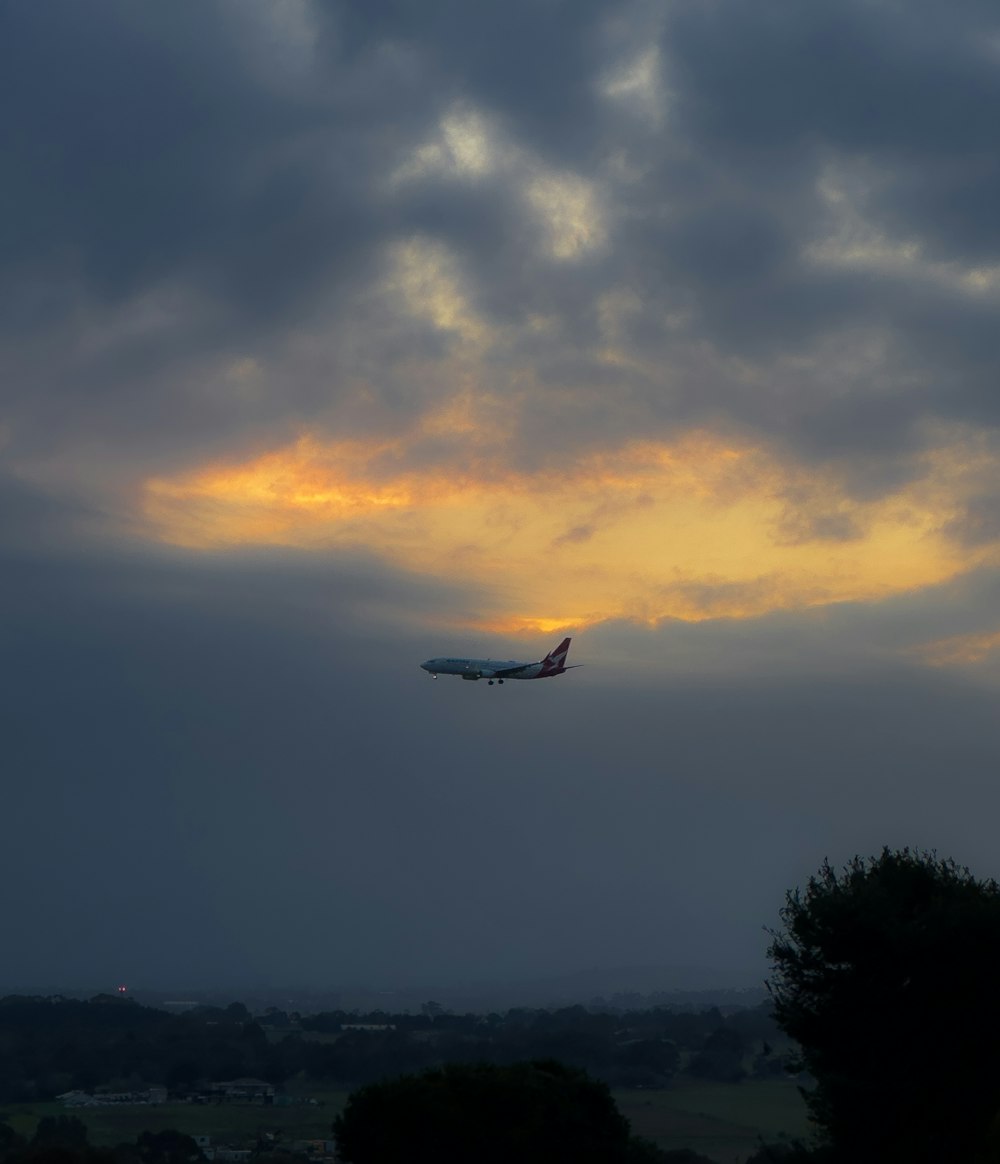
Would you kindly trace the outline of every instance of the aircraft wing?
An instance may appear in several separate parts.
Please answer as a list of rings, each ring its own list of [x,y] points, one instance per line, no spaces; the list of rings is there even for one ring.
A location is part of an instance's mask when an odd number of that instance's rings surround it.
[[[526,663],[494,671],[494,675],[499,678],[513,677],[530,668],[538,665],[534,663]]]

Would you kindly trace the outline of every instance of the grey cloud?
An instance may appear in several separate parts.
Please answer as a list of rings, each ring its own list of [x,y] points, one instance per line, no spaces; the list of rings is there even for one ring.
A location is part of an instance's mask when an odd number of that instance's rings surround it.
[[[777,611],[749,620],[722,618],[695,623],[666,620],[654,630],[635,624],[605,623],[586,632],[587,650],[610,667],[630,670],[638,683],[675,685],[766,680],[779,686],[793,680],[844,683],[876,683],[875,675],[897,676],[890,684],[942,686],[955,691],[967,690],[976,702],[975,690],[994,690],[1000,677],[1000,655],[964,672],[927,670],[922,661],[930,644],[958,637],[994,634],[997,630],[1000,572],[985,567],[953,580],[875,601],[839,603],[789,611]],[[714,589],[706,587],[693,596],[710,602]],[[738,588],[728,594],[724,586],[716,592],[724,599],[742,594]],[[752,600],[758,593],[752,584],[744,591]]]
[[[991,140],[989,108],[998,83],[995,70],[977,42],[977,34],[992,31],[972,5],[945,10],[926,4],[918,20],[910,8],[860,2],[802,7],[789,0],[770,0],[751,9],[727,3],[710,8],[680,7],[672,9],[667,27],[674,65],[684,76],[683,114],[710,137],[746,156],[751,150],[783,152],[821,139],[854,150],[905,154],[916,150],[952,155]]]
[[[594,525],[589,524],[575,526],[567,530],[553,541],[554,546],[570,543],[579,543],[588,541],[594,536],[596,529]]]
[[[686,282],[693,277],[698,283],[719,285],[737,294],[745,293],[747,286],[758,286],[772,276],[772,272],[787,259],[790,241],[781,230],[772,214],[764,213],[741,202],[727,203],[723,201],[715,204],[695,215],[679,219],[672,227],[669,238],[664,239],[665,252],[671,276]]]
[[[525,141],[565,157],[575,157],[588,144],[588,127],[596,102],[592,81],[601,62],[599,18],[610,10],[606,0],[515,0],[511,3],[468,6],[456,0],[434,0],[417,8],[400,0],[383,0],[373,5],[340,4],[330,11],[331,41],[355,50],[385,38],[416,46],[429,59],[438,88],[451,97],[466,96],[503,111]]]
[[[573,648],[588,666],[557,682],[496,688],[425,678],[418,660],[453,644],[392,622],[392,590],[384,592],[386,616],[351,625],[360,586],[344,585],[316,564],[240,556],[195,565],[181,557],[5,561],[3,716],[8,811],[20,821],[1,855],[5,883],[28,887],[8,901],[8,974],[19,981],[128,979],[149,984],[262,981],[336,984],[361,978],[390,984],[524,975],[598,965],[705,962],[723,967],[761,967],[764,925],[774,921],[784,890],[813,871],[824,854],[837,861],[885,842],[936,845],[987,875],[996,871],[992,832],[997,741],[991,694],[893,665],[841,676],[800,657],[794,671],[742,680],[646,669],[608,630],[580,638]],[[982,809],[971,824],[963,806],[971,797]],[[668,631],[655,639],[666,653],[676,635]]]
[[[975,110],[978,140],[967,142],[966,153],[942,159],[930,151],[915,159],[906,159],[870,202],[873,220],[898,236],[919,236],[931,257],[980,265],[995,263],[1000,255],[1000,232],[994,211],[1000,192],[1000,162],[993,156],[992,127],[984,113],[997,104],[1000,86],[995,77],[997,63],[990,61],[991,83],[988,91],[978,92],[958,89],[970,106],[984,101],[984,108]],[[971,110],[950,110],[956,130],[967,123]],[[940,139],[946,146],[952,144],[952,136],[942,124]]]
[[[10,329],[4,354],[17,449],[31,456],[81,443],[122,441],[140,457],[239,442],[244,431],[291,416],[317,420],[349,382],[365,375],[392,408],[420,410],[421,396],[410,379],[413,356],[445,354],[447,340],[427,326],[376,327],[357,300],[356,287],[377,274],[382,242],[416,230],[447,238],[481,274],[492,266],[496,275],[476,295],[490,311],[522,319],[529,310],[571,310],[578,283],[566,277],[546,291],[517,258],[531,244],[504,188],[471,196],[441,185],[416,184],[406,197],[387,200],[378,186],[401,155],[424,138],[456,94],[498,102],[498,86],[516,61],[522,75],[509,94],[527,93],[520,117],[561,126],[592,74],[584,45],[590,13],[507,6],[473,18],[447,4],[428,6],[415,26],[408,6],[313,8],[318,33],[309,79],[292,88],[265,84],[245,50],[253,11],[226,4],[173,6],[170,13],[145,13],[110,0],[82,9],[73,5],[10,13],[7,125],[8,211],[20,228],[10,240],[2,289]],[[227,365],[248,355],[267,364],[264,396],[251,400],[218,389]],[[330,336],[331,357],[319,376],[285,347],[288,332]],[[506,46],[516,50],[496,76],[478,67]],[[369,327],[377,356],[356,341]],[[393,375],[394,357],[408,365],[399,377]],[[562,82],[575,75],[575,96]]]
[[[929,295],[915,295],[908,304],[902,327],[913,360],[922,362],[929,385],[925,409],[928,414],[937,413],[948,418],[995,426],[999,418],[995,370],[1000,351],[996,325],[996,306],[991,300],[970,302],[953,294]]]
[[[68,545],[84,543],[99,525],[99,514],[90,506],[72,499],[32,488],[0,470],[0,527],[3,547],[9,552],[16,550],[23,553],[47,553],[51,551],[61,551]]]
[[[362,272],[381,228],[370,198],[372,160],[362,112],[349,119],[343,100],[279,95],[259,83],[239,51],[239,6],[182,4],[156,12],[106,0],[86,7],[70,4],[9,9],[1,65],[8,93],[3,120],[5,217],[17,227],[7,233],[0,293],[3,304],[6,413],[22,452],[86,442],[125,440],[133,449],[210,438],[257,423],[296,403],[287,391],[256,413],[242,402],[214,402],[204,388],[226,362],[265,349],[273,334]],[[415,93],[398,115],[420,117]],[[386,78],[373,68],[372,87]]]
[[[945,525],[944,531],[964,544],[974,546],[982,545],[1000,540],[1000,492],[984,492],[971,499],[963,508],[962,514]]]
[[[83,8],[70,4],[10,10],[4,73],[12,98],[5,105],[5,210],[18,229],[9,234],[2,287],[11,396],[20,401],[18,439],[28,436],[39,399],[59,398],[55,429],[125,427],[131,436],[240,428],[239,410],[221,418],[202,405],[185,423],[186,394],[214,372],[199,360],[264,352],[278,332],[315,315],[317,298],[329,309],[352,282],[370,276],[377,243],[387,232],[371,187],[385,156],[373,152],[373,126],[385,124],[384,92],[393,94],[392,121],[397,133],[432,116],[434,89],[386,59],[329,61],[326,83],[300,92],[280,92],[262,83],[241,49],[241,6],[217,3],[174,5],[167,14],[106,1]],[[103,326],[120,331],[94,352],[90,337]],[[133,316],[164,315],[156,327]],[[283,408],[297,404],[286,383]]]
[[[356,294],[378,272],[382,243],[415,232],[447,242],[467,274],[472,303],[489,321],[520,330],[531,315],[559,320],[555,333],[512,338],[503,356],[529,360],[541,390],[593,387],[591,407],[568,424],[559,407],[534,400],[514,458],[575,439],[582,442],[725,417],[821,458],[907,457],[919,418],[937,413],[994,422],[992,305],[885,273],[821,269],[803,260],[802,249],[833,227],[815,184],[831,156],[866,157],[888,177],[863,203],[876,227],[907,228],[906,192],[924,188],[920,167],[970,176],[986,207],[990,181],[981,166],[982,108],[989,107],[993,73],[975,40],[984,12],[970,4],[941,23],[908,21],[892,7],[865,4],[671,10],[664,19],[640,4],[623,13],[606,5],[420,6],[320,6],[310,9],[318,35],[292,84],[273,84],[247,47],[253,21],[239,5],[179,5],[164,14],[108,3],[10,12],[8,203],[20,229],[11,237],[5,288],[17,440],[32,450],[85,433],[149,451],[239,444],[248,429],[290,421],[316,424],[359,377],[399,414],[420,409],[433,387],[413,381],[413,359],[444,360],[452,341],[429,325],[390,318]],[[473,184],[426,176],[386,193],[385,178],[456,100],[486,111],[517,146],[555,167],[599,177],[610,199],[608,246],[584,262],[547,261],[515,192],[517,172]],[[613,107],[597,90],[608,69],[659,38],[669,115],[657,129]],[[887,336],[885,365],[830,384],[813,370],[793,386],[778,365],[786,355],[821,360],[825,344],[850,348],[857,334],[873,328]],[[622,286],[635,292],[639,306],[621,325],[621,340],[643,355],[649,371],[605,366],[595,343],[601,294]],[[208,389],[232,362],[249,354],[267,366],[267,386],[255,401]],[[985,214],[962,217],[971,242],[951,246],[917,223],[932,253],[958,259],[993,229]],[[150,329],[128,322],[151,299],[176,306],[174,318]],[[704,357],[708,351],[755,366],[754,390]],[[326,365],[290,350],[301,336],[328,337]],[[484,373],[506,392],[502,359],[494,357]],[[636,174],[625,180],[607,162],[620,153]],[[86,344],[99,325],[111,334],[97,351]]]
[[[5,185],[10,208],[17,211],[14,259],[77,251],[87,274],[101,284],[133,286],[158,267],[176,261],[178,248],[189,255],[222,220],[219,179],[256,132],[275,133],[274,107],[238,81],[230,67],[218,68],[225,31],[213,4],[197,13],[183,5],[141,15],[126,5],[103,3],[90,7],[59,3],[43,11],[26,6],[7,10],[4,72],[17,104],[7,104]]]
[[[862,531],[849,514],[833,512],[811,512],[799,510],[790,514],[780,527],[780,540],[782,544],[799,544],[813,540],[840,542],[854,540],[862,536]]]
[[[993,363],[995,305],[909,274],[874,269],[822,268],[803,258],[803,250],[836,228],[817,185],[831,159],[867,159],[882,176],[874,191],[859,203],[874,229],[887,231],[890,242],[922,244],[927,261],[989,262],[993,229],[989,123],[997,74],[979,35],[984,13],[973,5],[949,13],[946,28],[930,9],[911,22],[901,10],[879,5],[799,6],[777,3],[749,10],[736,5],[671,9],[663,39],[671,87],[669,130],[643,161],[647,172],[636,192],[624,192],[631,210],[619,239],[630,264],[625,276],[644,299],[644,313],[633,320],[633,338],[651,357],[658,351],[683,361],[684,333],[666,338],[656,319],[681,306],[690,316],[689,335],[756,364],[764,383],[775,376],[774,359],[785,354],[810,356],[831,340],[847,350],[860,330],[880,328],[891,343],[876,383],[825,385],[817,375],[804,374],[795,399],[776,400],[764,387],[748,393],[716,374],[688,377],[693,393],[673,394],[660,414],[720,409],[796,443],[809,455],[851,457],[852,447],[906,450],[919,417],[938,413],[994,423],[996,397],[985,369]],[[942,233],[943,221],[930,209],[922,222],[906,203],[951,181],[982,208],[982,213],[961,213],[964,241]],[[900,389],[884,391],[893,378]]]

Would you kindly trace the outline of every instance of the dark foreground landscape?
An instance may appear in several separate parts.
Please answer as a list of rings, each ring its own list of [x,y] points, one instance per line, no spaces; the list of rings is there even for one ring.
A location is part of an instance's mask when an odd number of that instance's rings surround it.
[[[325,1012],[311,1016],[271,1009],[255,1016],[239,1001],[224,1007],[200,1006],[177,1015],[109,994],[86,1000],[10,996],[0,1001],[2,1119],[22,1145],[30,1143],[42,1122],[78,1120],[86,1127],[88,1144],[103,1148],[133,1142],[144,1132],[170,1129],[195,1138],[202,1149],[330,1155],[332,1126],[353,1088],[462,1061],[503,1065],[532,1060],[556,1060],[610,1085],[617,1107],[637,1135],[666,1150],[692,1149],[724,1164],[747,1159],[763,1139],[781,1142],[806,1134],[805,1109],[796,1084],[789,1076],[790,1046],[770,1016],[769,1006],[672,1010],[662,1006],[629,1011],[578,1006],[555,1009],[515,1009],[504,1013],[453,1015],[429,1001],[419,1014]]]
[[[772,965],[769,1001],[753,1006],[623,1008],[605,1004],[454,1014],[432,999],[410,1012],[332,1010],[309,1015],[272,1006],[254,1014],[242,1001],[173,1013],[114,994],[81,999],[11,996],[0,1000],[0,1163],[5,1164],[178,1164],[201,1160],[339,1160],[347,1164],[713,1164],[996,1164],[1000,1159],[1000,1010],[993,970],[1000,957],[1000,886],[933,854],[888,850],[838,871],[825,863],[804,889],[789,892],[768,952]]]

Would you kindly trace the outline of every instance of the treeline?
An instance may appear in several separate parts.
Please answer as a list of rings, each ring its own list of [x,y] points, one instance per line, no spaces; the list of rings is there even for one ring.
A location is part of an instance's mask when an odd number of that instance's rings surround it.
[[[773,970],[770,985],[775,1022],[796,1045],[812,1080],[805,1097],[814,1132],[808,1145],[762,1146],[749,1164],[1000,1164],[1000,999],[995,972],[1000,960],[1000,885],[932,852],[884,849],[875,858],[856,857],[840,870],[826,861],[804,887],[789,891],[768,951]],[[335,1127],[341,1158],[348,1164],[451,1164],[485,1158],[478,1145],[491,1143],[506,1128],[502,1105],[495,1104],[508,1084],[483,1067],[474,1076],[484,1092],[473,1128],[463,1128],[460,1113],[468,1109],[469,1076],[454,1069],[369,1086],[354,1093]],[[751,1013],[732,1016],[706,1034],[700,1050],[691,1049],[689,1068],[711,1060],[711,1052],[738,1054],[746,1025],[768,1017]],[[677,1015],[661,1021],[654,1011],[640,1018],[625,1040],[615,1031],[614,1048],[680,1041]],[[422,1123],[422,1139],[433,1147],[431,1156],[414,1156],[410,1141],[387,1142],[381,1129],[397,1126],[397,1116]],[[588,1089],[575,1110],[594,1114],[604,1099]],[[603,1016],[583,1014],[580,1025],[585,1033],[599,1028]],[[547,1031],[559,1022],[559,1012],[542,1020]],[[542,1142],[541,1131],[529,1133],[532,1143]],[[515,1150],[500,1159],[521,1158]],[[600,1164],[617,1158],[605,1153]]]
[[[491,1015],[452,1015],[429,1003],[421,1014],[327,1012],[307,1017],[272,1011],[255,1019],[241,1003],[174,1014],[106,995],[88,1001],[11,996],[0,1000],[0,1103],[46,1100],[72,1090],[137,1091],[152,1085],[166,1086],[174,1096],[191,1092],[204,1082],[253,1076],[279,1087],[294,1075],[348,1089],[383,1078],[457,1062],[482,1062],[503,1065],[530,1059],[556,1059],[617,1087],[661,1087],[679,1073],[725,1082],[785,1074],[789,1057],[773,1050],[781,1037],[766,1005],[726,1014],[713,1007],[697,1014],[659,1007],[620,1015],[576,1006],[553,1010],[521,1009]]]
[[[1000,995],[995,984],[1000,959],[1000,885],[933,853],[886,850],[836,870],[827,861],[803,888],[789,891],[770,945],[772,1005],[725,1014],[714,1008],[695,1014],[658,1008],[624,1014],[586,1007],[509,1011],[501,1015],[450,1015],[431,1002],[417,1015],[323,1013],[304,1018],[272,1011],[255,1020],[240,1003],[174,1015],[100,996],[88,1003],[18,998],[0,999],[0,1100],[45,1098],[73,1087],[167,1082],[176,1091],[197,1081],[259,1075],[276,1084],[299,1073],[355,1089],[333,1129],[344,1164],[490,1164],[513,1159],[561,1164],[547,1113],[559,1112],[560,1142],[571,1146],[567,1164],[586,1164],[579,1143],[605,1141],[593,1164],[696,1164],[694,1153],[665,1153],[632,1137],[609,1101],[608,1085],[662,1085],[679,1072],[733,1080],[785,1071],[775,1024],[812,1079],[804,1095],[815,1133],[809,1145],[762,1146],[750,1164],[1000,1164]],[[14,1132],[0,1125],[0,1157],[12,1153],[19,1164],[56,1160],[49,1146],[18,1144]],[[92,1150],[80,1145],[65,1162],[91,1161]]]
[[[751,1075],[762,1077],[786,1074],[790,1056],[776,1053],[773,1045],[782,1038],[766,1005],[725,1015],[714,1007],[699,1013],[677,1013],[663,1007],[617,1015],[576,1006],[553,1010],[519,1009],[484,1016],[426,1013],[419,1015],[369,1015],[364,1020],[338,1011],[301,1018],[301,1030],[335,1037],[331,1042],[306,1042],[302,1049],[304,1070],[313,1077],[343,1080],[353,1086],[385,1077],[455,1062],[481,1062],[502,1065],[529,1059],[552,1059],[580,1069],[616,1087],[663,1087],[679,1072],[717,1081],[737,1082]],[[384,1030],[356,1030],[359,1023],[383,1024]]]
[[[284,1076],[279,1049],[271,1046],[263,1028],[250,1019],[242,1005],[177,1015],[104,995],[88,1001],[10,996],[0,999],[0,1102],[29,1102],[49,1099],[71,1090],[91,1091],[102,1086],[115,1091],[128,1091],[159,1084],[180,1092],[202,1079],[229,1079],[241,1076],[255,1076],[279,1082]]]
[[[206,1159],[194,1139],[177,1131],[143,1132],[131,1143],[122,1143],[110,1148],[98,1148],[89,1144],[87,1128],[82,1121],[70,1116],[41,1118],[31,1139],[22,1138],[8,1124],[0,1123],[0,1164],[195,1164]]]

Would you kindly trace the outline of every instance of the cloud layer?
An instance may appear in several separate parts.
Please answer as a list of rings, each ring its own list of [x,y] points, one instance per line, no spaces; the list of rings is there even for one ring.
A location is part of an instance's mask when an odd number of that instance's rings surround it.
[[[7,633],[13,645],[3,708],[29,829],[55,803],[52,835],[72,844],[21,902],[22,947],[31,950],[39,911],[84,919],[69,974],[104,974],[100,946],[120,951],[145,914],[137,896],[113,924],[91,902],[117,896],[116,869],[143,865],[166,933],[181,933],[169,886],[195,900],[208,977],[246,958],[264,974],[290,975],[329,885],[352,952],[328,946],[322,971],[412,977],[404,954],[419,933],[435,933],[418,973],[473,973],[584,961],[706,958],[752,964],[785,885],[819,863],[889,839],[953,847],[958,860],[994,860],[960,800],[988,818],[995,798],[983,779],[999,744],[988,709],[1000,663],[997,399],[1000,169],[991,114],[1000,95],[1000,27],[989,5],[768,0],[758,4],[508,0],[502,4],[209,0],[160,7],[58,1],[9,7],[1,17],[0,506]],[[415,662],[434,653],[540,655],[565,630],[588,668],[552,685],[528,684],[499,711],[475,685],[420,687]],[[274,871],[253,884],[271,906],[310,884],[285,924],[289,959],[268,962],[236,907],[242,837],[256,854],[275,818]],[[621,901],[660,896],[692,867],[697,885],[668,893],[671,941],[639,941],[643,908],[621,912]],[[481,910],[475,957],[431,907],[444,894],[456,916]],[[763,850],[771,863],[737,905],[720,906],[724,888]],[[60,908],[57,891],[82,868],[95,892]],[[480,832],[490,854],[463,896],[455,871],[475,863]],[[577,935],[586,925],[608,935],[603,951]],[[25,977],[49,963],[24,955]]]

